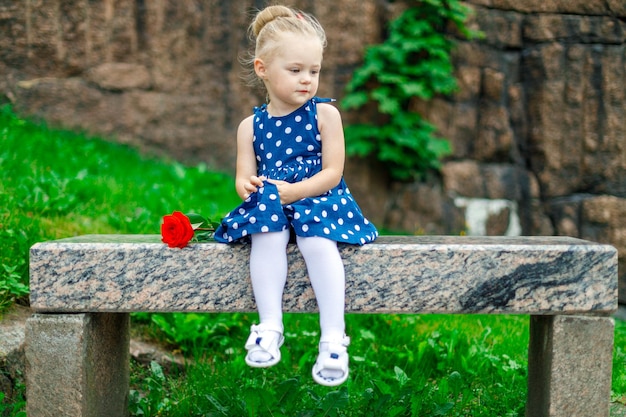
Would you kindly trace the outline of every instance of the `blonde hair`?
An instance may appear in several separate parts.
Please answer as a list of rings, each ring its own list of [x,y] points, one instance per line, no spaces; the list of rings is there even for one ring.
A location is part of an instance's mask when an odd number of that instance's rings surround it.
[[[255,73],[254,74],[253,63],[255,58],[270,59],[276,49],[281,36],[285,34],[296,34],[317,37],[322,47],[325,48],[327,41],[325,32],[323,28],[316,18],[311,15],[289,7],[280,5],[272,5],[258,12],[249,27],[248,32],[251,39],[255,43],[254,53],[242,61],[249,71],[247,78],[250,85],[262,85]]]

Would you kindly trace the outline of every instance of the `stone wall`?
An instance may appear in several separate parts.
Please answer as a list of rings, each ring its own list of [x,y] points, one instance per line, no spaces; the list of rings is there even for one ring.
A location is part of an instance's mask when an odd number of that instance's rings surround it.
[[[626,2],[471,0],[476,12],[472,24],[486,33],[484,40],[477,42],[461,42],[455,54],[456,69],[462,88],[452,99],[438,99],[423,106],[422,111],[454,145],[454,154],[443,166],[441,179],[434,181],[430,189],[437,197],[415,192],[415,185],[401,187],[394,207],[389,211],[386,224],[399,229],[422,228],[427,224],[437,225],[430,232],[455,232],[459,214],[452,209],[459,208],[468,233],[489,234],[566,235],[613,244],[620,249],[621,299],[625,302],[626,244],[626,157],[626,110],[624,106],[626,73]],[[406,209],[412,204],[422,206],[438,199],[441,211],[424,216],[429,211],[412,212]]]
[[[376,162],[351,159],[346,170],[347,180],[367,215],[385,229],[432,234],[567,235],[613,244],[620,250],[620,272],[624,286],[622,301],[626,301],[626,215],[625,66],[626,3],[622,0],[467,0],[475,12],[470,25],[485,32],[485,39],[469,42],[460,39],[454,57],[460,89],[452,98],[437,98],[417,107],[454,145],[454,154],[446,161],[440,174],[418,184],[390,183]],[[264,5],[265,1],[135,0],[26,0],[18,2],[0,0],[0,101],[11,102],[19,113],[44,119],[51,124],[90,131],[148,151],[165,154],[190,163],[205,162],[220,169],[233,171],[235,158],[234,135],[238,123],[264,96],[244,86],[239,58],[248,50],[246,28],[253,10]],[[328,31],[329,40],[319,95],[341,98],[343,87],[360,61],[366,45],[379,41],[385,24],[397,11],[398,3],[379,0],[298,0],[291,3],[316,15]],[[345,113],[346,122],[356,115]]]

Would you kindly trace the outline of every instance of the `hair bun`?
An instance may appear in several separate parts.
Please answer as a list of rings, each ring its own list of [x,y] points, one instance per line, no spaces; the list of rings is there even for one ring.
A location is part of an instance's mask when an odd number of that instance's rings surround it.
[[[264,9],[257,14],[251,26],[252,32],[255,37],[257,37],[261,31],[267,24],[276,19],[282,17],[287,18],[292,17],[296,17],[295,11],[286,6],[278,5],[269,6]]]

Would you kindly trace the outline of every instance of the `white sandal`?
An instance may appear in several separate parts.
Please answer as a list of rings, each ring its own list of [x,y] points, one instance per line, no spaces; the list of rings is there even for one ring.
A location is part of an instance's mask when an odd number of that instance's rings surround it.
[[[248,351],[245,360],[248,365],[257,368],[263,368],[270,367],[278,363],[281,358],[280,348],[284,342],[284,338],[282,333],[282,329],[275,329],[261,324],[259,325],[252,325],[250,335],[246,342],[245,347]],[[263,360],[253,359],[256,353],[266,353],[262,356],[269,356],[269,359]]]
[[[341,384],[346,381],[349,375],[349,356],[347,352],[347,347],[350,343],[350,338],[344,335],[343,339],[320,343],[320,352],[314,365],[312,371],[313,378],[318,384],[326,386],[336,386]],[[321,350],[323,344],[327,344],[328,350]]]

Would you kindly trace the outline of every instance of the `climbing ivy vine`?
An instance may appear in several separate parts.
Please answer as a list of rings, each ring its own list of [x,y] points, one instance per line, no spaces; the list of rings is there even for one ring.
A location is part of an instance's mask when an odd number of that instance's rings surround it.
[[[346,88],[346,94],[341,103],[344,109],[359,109],[375,106],[380,117],[365,123],[347,125],[345,129],[347,155],[374,156],[388,167],[391,177],[398,180],[408,180],[420,177],[425,173],[440,166],[440,159],[452,151],[448,140],[436,136],[436,128],[413,109],[415,100],[431,100],[434,96],[451,94],[457,87],[450,56],[455,42],[445,31],[452,24],[468,39],[480,36],[478,32],[469,30],[465,25],[471,9],[456,0],[422,0],[413,2],[400,16],[390,23],[387,37],[383,43],[367,47],[362,67],[356,70]]]

